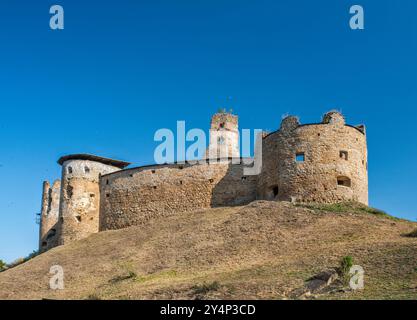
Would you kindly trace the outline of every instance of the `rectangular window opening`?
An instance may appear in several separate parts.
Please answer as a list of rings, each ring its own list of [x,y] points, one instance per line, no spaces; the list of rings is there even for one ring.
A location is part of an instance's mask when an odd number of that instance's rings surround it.
[[[346,151],[340,151],[339,153],[339,157],[344,160],[348,160],[348,152]]]
[[[298,152],[300,153],[296,153],[296,162],[304,162],[305,160],[305,156],[304,152]]]
[[[351,187],[351,179],[345,176],[341,176],[337,177],[337,183],[339,186],[350,187]]]

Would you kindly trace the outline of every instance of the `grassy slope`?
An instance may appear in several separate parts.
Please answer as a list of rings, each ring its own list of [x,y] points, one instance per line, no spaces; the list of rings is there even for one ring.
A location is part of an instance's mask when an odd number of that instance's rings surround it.
[[[153,299],[157,298],[178,299],[210,298],[241,299],[287,299],[291,291],[304,285],[306,279],[320,271],[337,266],[342,256],[351,255],[365,270],[365,289],[361,291],[329,294],[319,297],[326,299],[417,299],[417,238],[402,236],[417,228],[417,223],[401,220],[397,220],[349,205],[341,212],[330,212],[328,207],[295,207],[288,203],[259,201],[243,207],[209,209],[151,221],[145,226],[95,234],[86,239],[66,246],[55,248],[23,264],[0,274],[0,299]],[[65,272],[65,290],[49,290],[49,267],[56,264],[62,265]]]

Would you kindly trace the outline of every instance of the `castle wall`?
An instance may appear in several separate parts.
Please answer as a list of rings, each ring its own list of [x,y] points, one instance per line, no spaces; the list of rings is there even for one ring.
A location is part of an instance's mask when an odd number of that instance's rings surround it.
[[[354,200],[368,205],[367,147],[366,142],[366,136],[362,130],[345,124],[341,115],[335,114],[320,124],[300,125],[293,119],[284,120],[280,130],[266,137],[263,142],[263,157],[264,161],[261,174],[258,181],[258,196],[262,199],[268,199],[271,194],[273,187],[278,192],[275,199],[287,201],[314,202],[329,203]],[[296,161],[296,154],[304,156],[304,161]]]
[[[63,163],[62,168],[62,182],[59,220],[61,225],[58,241],[60,245],[84,238],[92,233],[98,232],[99,226],[99,209],[100,201],[99,176],[120,170],[119,168],[93,161],[87,160],[68,160]]]
[[[61,184],[60,180],[56,180],[52,185],[52,187],[48,181],[43,182],[43,187],[42,204],[40,222],[39,250],[40,252],[48,250],[53,247],[57,246],[58,236],[58,220],[59,210],[60,194]]]
[[[130,163],[84,154],[67,155],[59,159],[58,163],[62,165],[62,179],[51,186],[45,181],[43,190],[40,232],[40,250],[44,251],[56,246],[84,238],[99,231],[124,228],[133,225],[140,225],[156,217],[174,215],[211,207],[245,205],[256,199],[283,201],[331,203],[351,200],[368,204],[367,148],[365,126],[346,126],[344,116],[337,112],[333,111],[324,115],[322,123],[301,125],[296,117],[291,116],[284,119],[278,131],[262,137],[262,167],[259,176],[244,176],[244,164],[232,164],[231,158],[239,155],[238,117],[228,113],[219,113],[213,116],[210,131],[210,145],[205,156],[222,156],[225,149],[228,157],[221,160],[206,159],[196,163],[156,165],[123,170]],[[219,138],[223,138],[221,146],[215,145]]]
[[[155,217],[179,214],[183,212],[212,207],[240,205],[246,204],[256,199],[256,176],[243,176],[243,165],[232,165],[229,160],[224,160],[218,163],[180,164],[153,166],[125,170],[101,177],[100,184],[101,195],[100,212],[100,231],[111,229],[119,229],[134,225],[140,225]]]

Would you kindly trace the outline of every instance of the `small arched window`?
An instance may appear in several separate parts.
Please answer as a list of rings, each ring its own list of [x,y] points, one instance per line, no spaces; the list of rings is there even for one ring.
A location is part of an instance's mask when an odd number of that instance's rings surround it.
[[[90,171],[89,167],[85,166],[84,170],[86,174],[87,173],[90,173]]]
[[[72,174],[73,172],[73,170],[71,166],[69,166],[67,170],[68,174]]]

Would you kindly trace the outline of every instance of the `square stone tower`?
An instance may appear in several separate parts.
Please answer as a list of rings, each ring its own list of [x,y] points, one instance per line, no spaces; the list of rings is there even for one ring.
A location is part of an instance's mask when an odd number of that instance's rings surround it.
[[[210,131],[210,137],[209,146],[206,153],[206,158],[214,159],[221,158],[240,158],[239,140],[238,121],[238,117],[230,113],[224,112],[220,112],[215,114],[214,114],[211,120]]]

